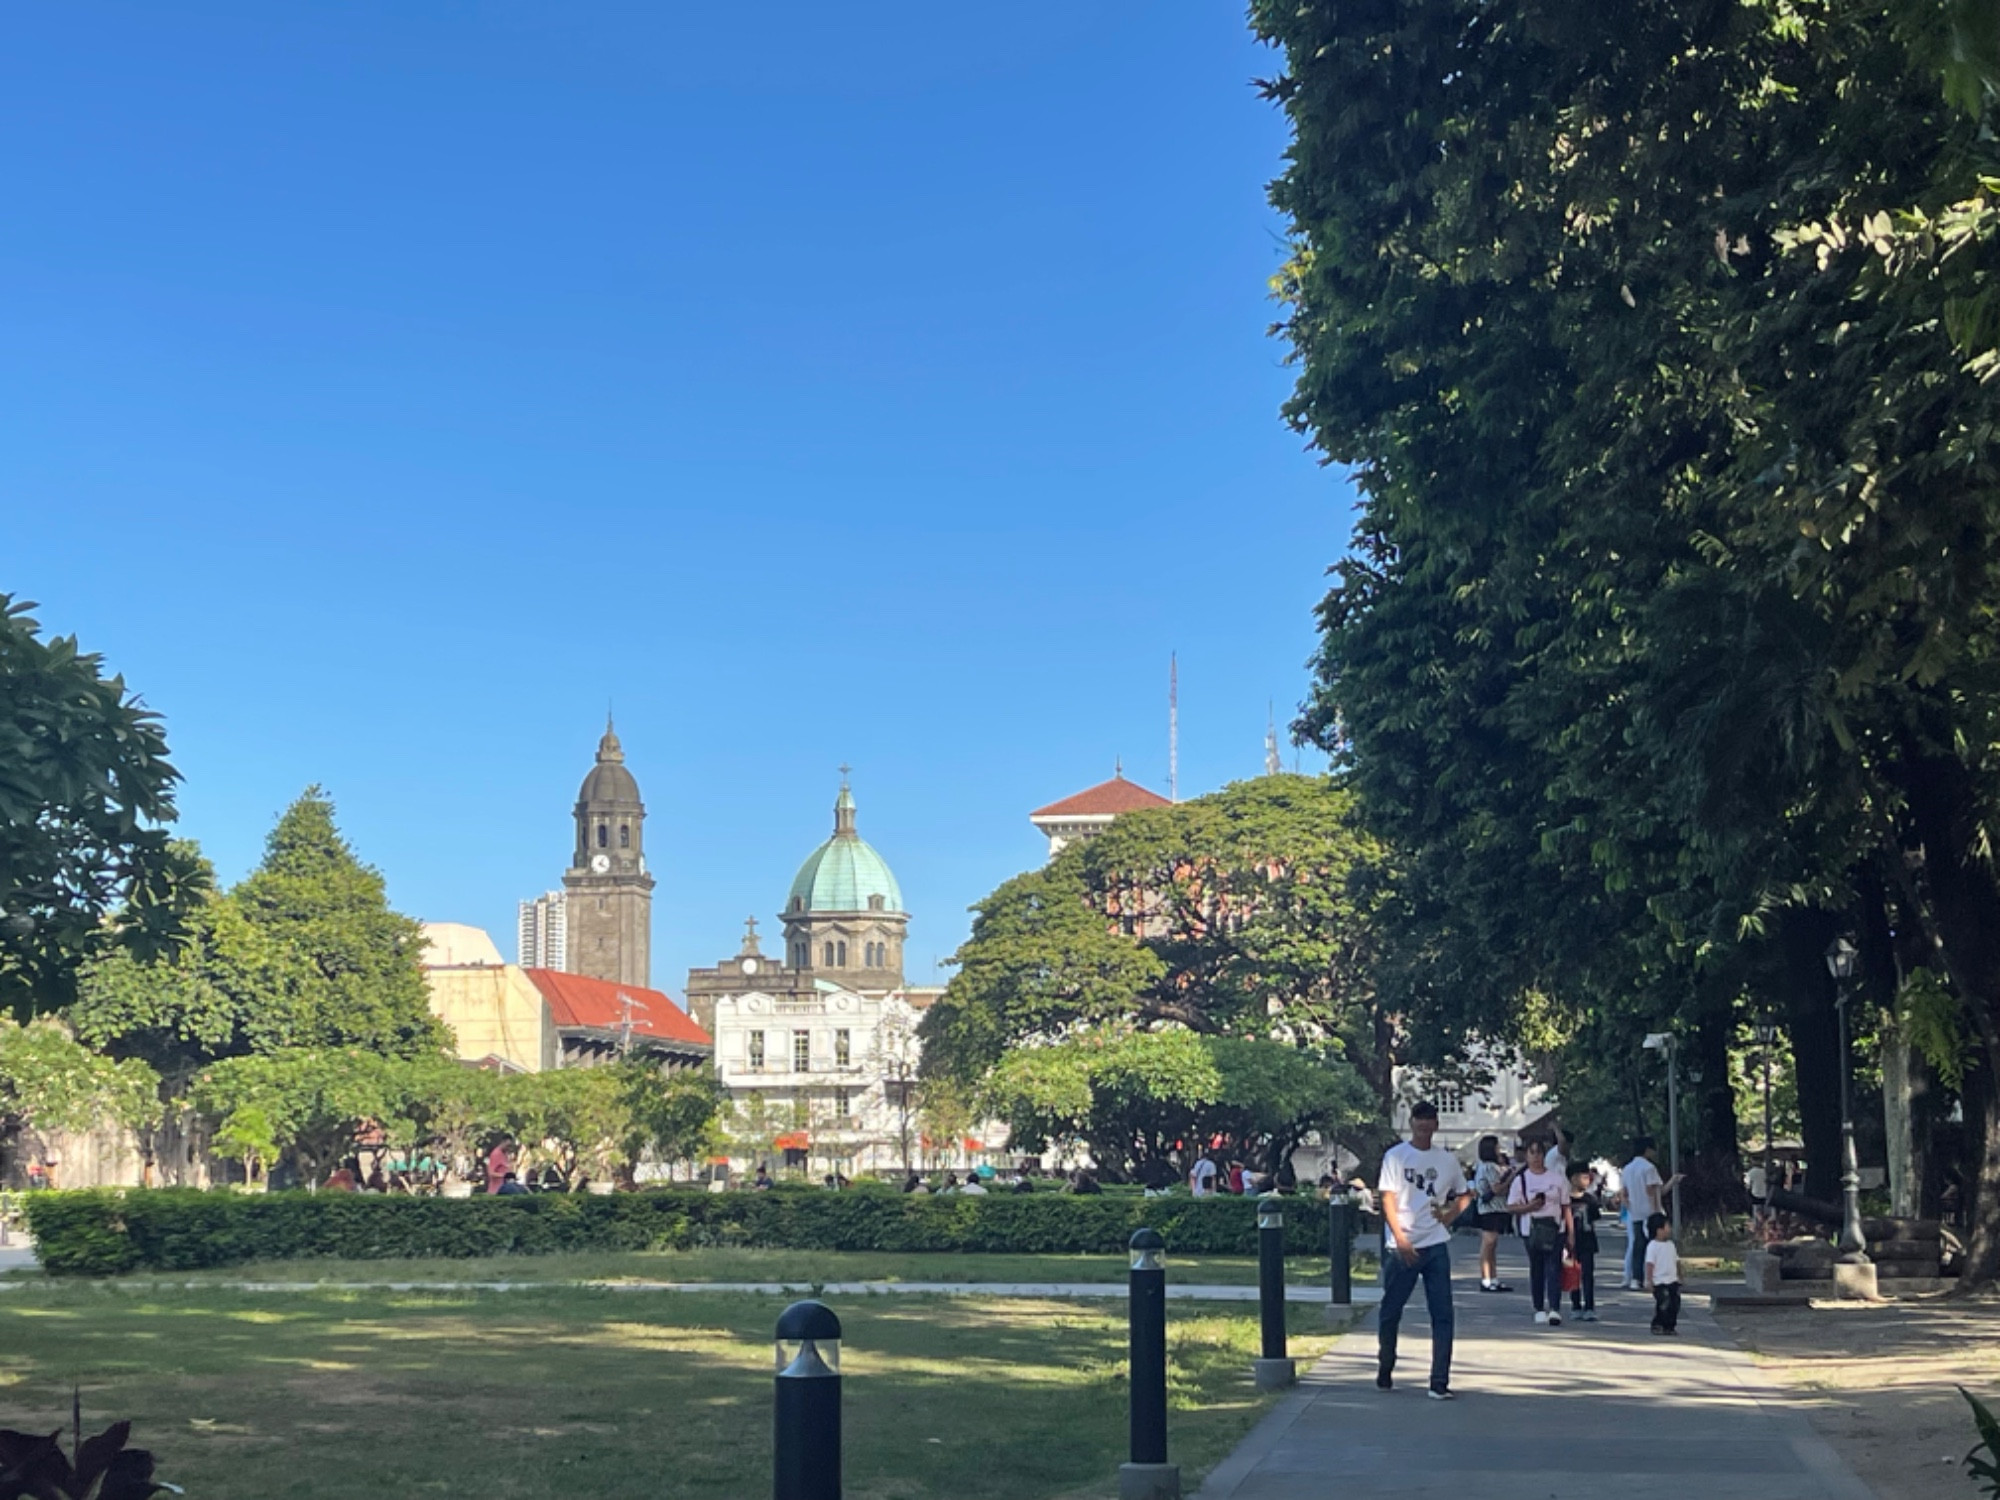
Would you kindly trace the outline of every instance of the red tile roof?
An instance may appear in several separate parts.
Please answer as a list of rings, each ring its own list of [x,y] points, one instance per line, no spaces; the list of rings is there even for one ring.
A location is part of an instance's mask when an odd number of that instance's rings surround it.
[[[659,991],[543,968],[528,968],[523,971],[548,1003],[555,1025],[609,1031],[622,1027],[625,1012],[618,999],[623,994],[634,1002],[631,1012],[632,1032],[668,1040],[712,1046],[712,1038],[670,997]]]
[[[1168,799],[1118,775],[1106,782],[1037,810],[1029,815],[1031,820],[1086,816],[1113,816],[1123,813],[1171,805]]]

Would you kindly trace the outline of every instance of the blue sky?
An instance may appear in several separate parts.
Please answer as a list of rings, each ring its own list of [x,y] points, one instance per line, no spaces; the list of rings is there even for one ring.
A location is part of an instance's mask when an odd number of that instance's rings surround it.
[[[274,815],[308,782],[327,786],[353,841],[412,915],[486,925],[510,955],[515,900],[556,884],[608,699],[648,804],[656,984],[678,994],[687,966],[734,952],[743,916],[775,914],[798,861],[829,831],[839,763],[852,762],[862,830],[896,868],[913,913],[911,978],[963,939],[970,902],[1040,857],[1028,810],[1125,769],[1164,791],[1168,653],[1179,651],[1183,796],[1259,771],[1267,702],[1284,718],[1303,693],[1314,602],[1349,529],[1351,494],[1278,420],[1289,383],[1265,288],[1282,246],[1263,188],[1280,167],[1284,125],[1249,84],[1274,66],[1231,4],[802,5],[71,3],[15,10],[0,63],[0,513],[0,589],[39,601],[45,627],[80,636],[165,715],[184,784],[181,822],[232,880],[254,863]]]

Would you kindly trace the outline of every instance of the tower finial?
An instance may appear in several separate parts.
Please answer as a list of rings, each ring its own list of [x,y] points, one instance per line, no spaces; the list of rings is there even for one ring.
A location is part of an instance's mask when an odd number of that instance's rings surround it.
[[[839,768],[842,780],[835,807],[835,837],[855,837],[855,803],[849,786],[850,766],[844,763]]]
[[[1122,756],[1117,756],[1114,762],[1114,779],[1122,779]]]

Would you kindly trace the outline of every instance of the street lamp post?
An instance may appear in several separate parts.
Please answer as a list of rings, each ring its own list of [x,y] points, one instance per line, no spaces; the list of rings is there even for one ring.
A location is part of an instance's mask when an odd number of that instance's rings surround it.
[[[1859,1203],[1859,1172],[1850,1099],[1850,1033],[1849,1002],[1853,994],[1850,982],[1856,971],[1858,949],[1845,935],[1831,942],[1823,956],[1836,983],[1840,1054],[1840,1101],[1842,1144],[1842,1227],[1838,1245],[1843,1263],[1869,1265]]]
[[[1681,1194],[1678,1134],[1677,1065],[1677,1040],[1672,1033],[1650,1033],[1642,1044],[1645,1049],[1664,1052],[1668,1069],[1669,1115],[1669,1172],[1672,1183],[1671,1215],[1675,1239],[1681,1238]]]

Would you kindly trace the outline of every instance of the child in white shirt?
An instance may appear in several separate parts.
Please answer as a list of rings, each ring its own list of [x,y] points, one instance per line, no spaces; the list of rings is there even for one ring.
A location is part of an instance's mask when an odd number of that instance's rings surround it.
[[[1672,1223],[1666,1214],[1656,1212],[1645,1222],[1649,1237],[1644,1256],[1644,1283],[1653,1294],[1656,1311],[1650,1327],[1655,1335],[1676,1336],[1681,1300],[1681,1285],[1677,1249],[1672,1238]]]

